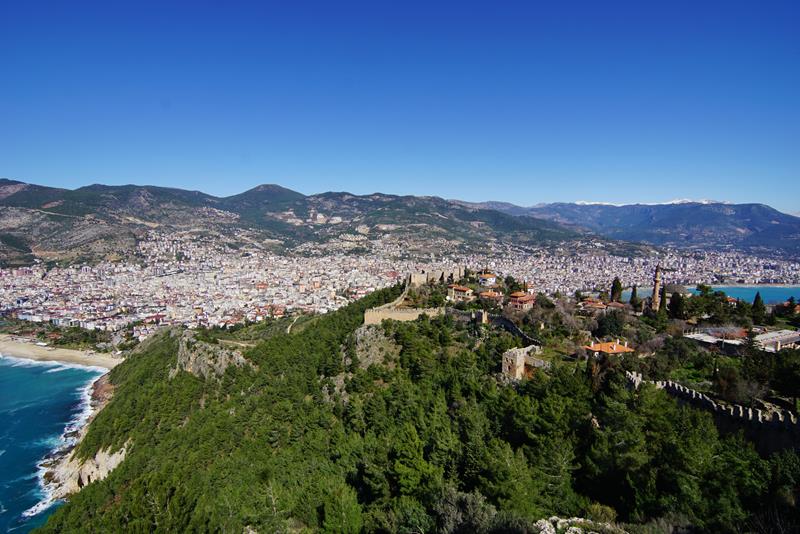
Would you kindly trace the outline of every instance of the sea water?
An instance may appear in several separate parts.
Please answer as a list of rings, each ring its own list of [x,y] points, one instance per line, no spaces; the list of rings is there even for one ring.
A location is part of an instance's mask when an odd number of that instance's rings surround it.
[[[75,444],[70,434],[85,424],[90,414],[91,383],[106,371],[100,368],[14,358],[0,355],[0,532],[26,532],[42,524],[59,503],[52,500],[42,486],[42,460]]]
[[[800,286],[780,286],[752,285],[750,286],[711,286],[714,291],[721,291],[731,297],[749,302],[754,300],[756,293],[760,293],[763,300],[766,304],[775,304],[785,302],[792,296],[800,303]],[[637,288],[637,294],[639,298],[644,298],[652,296],[652,287]],[[628,302],[630,298],[631,290],[625,290],[622,295],[622,302]],[[687,287],[687,291],[696,294],[698,293],[695,287]]]

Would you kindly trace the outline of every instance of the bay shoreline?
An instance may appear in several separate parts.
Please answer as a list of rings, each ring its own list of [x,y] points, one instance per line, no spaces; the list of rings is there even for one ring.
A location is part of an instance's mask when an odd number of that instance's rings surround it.
[[[0,354],[11,357],[41,361],[47,361],[70,364],[74,364],[89,367],[100,367],[111,370],[124,360],[108,354],[77,350],[36,345],[32,340],[6,334],[0,334]]]
[[[78,350],[36,345],[35,340],[0,333],[0,357],[16,360],[24,360],[87,368],[104,373],[89,381],[81,390],[81,408],[78,414],[68,422],[58,439],[58,444],[38,462],[36,475],[43,497],[32,507],[22,513],[23,517],[32,517],[40,514],[68,497],[74,490],[74,480],[69,480],[72,473],[64,474],[64,470],[69,464],[89,425],[110,399],[113,389],[109,381],[109,371],[124,360],[107,354]]]

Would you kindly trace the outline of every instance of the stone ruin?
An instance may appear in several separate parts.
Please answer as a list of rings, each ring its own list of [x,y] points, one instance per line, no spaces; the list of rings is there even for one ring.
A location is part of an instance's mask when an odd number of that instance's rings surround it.
[[[513,380],[520,380],[524,378],[528,378],[536,369],[547,369],[551,366],[550,362],[535,357],[531,354],[539,354],[541,351],[541,347],[537,345],[530,345],[526,347],[510,349],[503,354],[502,359],[502,371],[505,376]]]

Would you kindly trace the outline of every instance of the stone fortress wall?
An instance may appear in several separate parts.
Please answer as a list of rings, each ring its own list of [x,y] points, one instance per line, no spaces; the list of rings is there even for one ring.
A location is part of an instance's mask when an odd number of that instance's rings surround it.
[[[449,314],[463,319],[468,318],[472,320],[478,319],[485,324],[490,323],[503,328],[522,339],[528,345],[541,346],[541,341],[524,333],[516,324],[501,315],[490,314],[485,311],[461,311],[454,308],[399,308],[411,288],[418,287],[425,284],[445,282],[449,280],[458,281],[464,277],[466,269],[460,266],[450,270],[433,270],[429,272],[412,273],[408,275],[403,293],[392,302],[364,311],[364,325],[379,324],[385,319],[390,319],[400,321],[413,321],[423,314],[433,317]]]
[[[369,309],[364,312],[364,325],[370,325],[379,324],[385,319],[390,319],[400,321],[412,321],[424,314],[433,317],[439,316],[444,314],[445,308],[397,308],[405,299],[411,287],[416,287],[421,284],[414,285],[414,277],[426,276],[426,273],[412,273],[407,278],[404,290],[398,298],[391,302],[374,308]],[[443,271],[431,271],[434,273],[438,272],[440,277]]]
[[[449,270],[432,270],[427,272],[411,273],[408,279],[408,284],[412,287],[418,287],[430,283],[446,282],[450,280],[455,283],[464,277],[465,273],[465,268],[461,265]]]
[[[398,321],[412,321],[424,314],[430,317],[436,317],[445,314],[445,308],[392,308],[382,309],[375,308],[364,311],[364,325],[380,324],[385,319],[390,319]]]
[[[653,384],[681,402],[712,412],[716,424],[721,432],[728,433],[743,430],[746,436],[753,441],[760,452],[767,454],[784,449],[791,448],[800,450],[800,422],[793,412],[777,410],[768,414],[759,409],[755,409],[736,404],[724,406],[702,393],[672,381],[645,381],[640,373],[626,371],[626,377],[633,388],[637,389],[643,383]]]

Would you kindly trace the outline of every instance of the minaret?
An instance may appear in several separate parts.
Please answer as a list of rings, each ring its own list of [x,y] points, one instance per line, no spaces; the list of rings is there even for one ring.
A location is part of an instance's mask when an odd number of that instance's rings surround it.
[[[653,292],[651,302],[651,308],[654,312],[658,312],[660,307],[661,281],[661,273],[660,264],[658,264],[655,270],[653,281]]]

